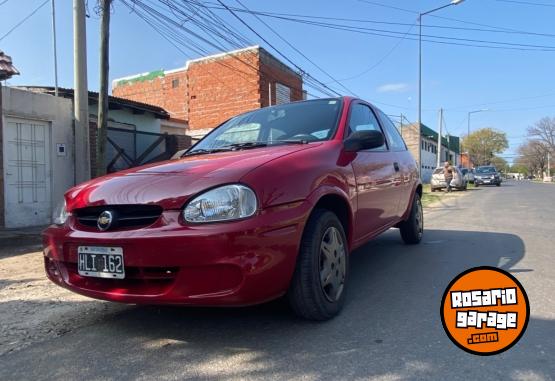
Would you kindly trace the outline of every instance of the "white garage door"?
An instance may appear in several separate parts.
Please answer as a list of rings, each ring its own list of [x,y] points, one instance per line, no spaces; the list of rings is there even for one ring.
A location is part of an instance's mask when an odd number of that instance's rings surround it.
[[[5,206],[5,224],[7,228],[44,225],[51,221],[50,141],[49,124],[45,122],[12,118],[6,118],[3,140],[4,152]]]

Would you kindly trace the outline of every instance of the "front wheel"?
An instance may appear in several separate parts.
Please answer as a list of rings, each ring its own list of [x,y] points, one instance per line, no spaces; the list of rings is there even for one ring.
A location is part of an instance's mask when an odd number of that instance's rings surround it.
[[[297,315],[307,319],[321,321],[330,319],[339,313],[343,306],[345,295],[345,288],[348,272],[348,247],[345,233],[342,224],[334,213],[324,209],[316,209],[308,221],[302,238],[295,271],[287,295],[290,305]]]
[[[423,234],[424,227],[423,214],[423,210],[420,196],[417,192],[414,196],[413,204],[412,205],[410,214],[407,220],[400,223],[399,227],[401,236],[405,244],[417,244],[421,241]]]

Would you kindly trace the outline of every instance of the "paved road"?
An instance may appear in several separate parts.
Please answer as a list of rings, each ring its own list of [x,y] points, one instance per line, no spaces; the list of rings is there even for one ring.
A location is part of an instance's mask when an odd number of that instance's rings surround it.
[[[205,379],[365,379],[388,380],[413,379],[462,380],[555,380],[555,251],[553,247],[555,228],[555,185],[511,182],[499,188],[480,188],[433,209],[426,217],[427,230],[423,244],[415,247],[403,246],[394,230],[355,252],[352,258],[351,284],[344,312],[333,321],[318,324],[298,320],[280,303],[241,309],[196,309],[129,307],[95,324],[80,328],[63,336],[0,357],[0,380],[51,379],[153,379],[166,380],[196,378]],[[513,273],[526,288],[531,304],[531,317],[527,332],[516,346],[501,355],[484,357],[467,354],[452,344],[443,331],[439,316],[440,300],[445,287],[454,276],[466,269],[480,265],[499,266]]]

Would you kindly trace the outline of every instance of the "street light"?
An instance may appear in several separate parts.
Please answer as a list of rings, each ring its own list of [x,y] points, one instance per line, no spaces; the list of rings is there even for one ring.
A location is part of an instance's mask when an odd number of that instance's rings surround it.
[[[467,138],[470,134],[470,118],[471,114],[477,113],[491,111],[488,109],[479,109],[481,110],[477,110],[468,112],[468,127]]]
[[[423,16],[445,8],[462,3],[465,0],[452,0],[450,3],[423,13],[419,13],[418,19],[419,27],[419,63],[418,68],[419,72],[418,85],[418,119],[417,123],[419,132],[419,142],[418,157],[419,173],[421,174],[422,163],[421,162],[421,141],[422,137],[421,132],[422,96],[422,18]]]

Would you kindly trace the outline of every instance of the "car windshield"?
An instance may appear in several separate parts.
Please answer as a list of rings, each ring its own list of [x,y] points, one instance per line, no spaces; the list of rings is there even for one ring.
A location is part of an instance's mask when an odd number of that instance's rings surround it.
[[[443,168],[441,167],[439,167],[435,169],[433,173],[434,174],[443,174]]]
[[[245,148],[276,144],[322,141],[328,140],[334,136],[342,104],[342,99],[321,99],[280,105],[264,108],[234,117],[218,127],[193,147],[187,154],[205,152],[211,152],[228,148]]]
[[[476,173],[483,174],[495,173],[496,171],[497,170],[493,167],[479,167],[476,169]]]

